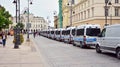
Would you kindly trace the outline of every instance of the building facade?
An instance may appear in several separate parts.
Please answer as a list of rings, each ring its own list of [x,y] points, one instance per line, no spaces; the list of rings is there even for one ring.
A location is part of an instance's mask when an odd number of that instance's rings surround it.
[[[105,0],[75,0],[77,1],[75,5],[72,6],[72,12],[74,12],[72,15],[72,26],[76,26],[84,24],[100,24],[102,28],[103,28],[105,24],[110,24],[108,25],[115,24],[119,24],[120,22],[120,0],[109,0],[111,1],[111,5],[110,6],[107,2],[107,21],[106,23],[105,14]],[[70,15],[68,18],[68,23],[70,20]],[[68,13],[70,14],[70,9]]]
[[[45,30],[48,29],[49,24],[48,23],[43,17],[34,16],[33,14],[29,14],[29,18],[30,28],[29,28],[32,32],[32,30],[39,31]],[[26,13],[22,14],[20,16],[20,23],[21,21],[24,25],[25,26],[24,29],[27,30],[28,16],[28,14]],[[14,26],[16,24],[15,21],[16,23],[15,17],[13,18]]]
[[[63,20],[63,28],[67,27],[68,25],[69,27],[69,22],[68,18],[69,14],[69,9],[68,2],[69,4],[68,0],[63,0],[62,3],[62,10],[63,14],[62,12]]]
[[[78,0],[63,0],[62,3],[62,10],[63,22],[63,28],[67,28],[66,27],[70,26],[70,13],[71,7],[70,9],[71,5],[70,4],[72,3],[72,7],[80,1]],[[71,2],[71,1],[72,1],[73,2]],[[73,14],[73,11],[72,12]]]
[[[54,28],[60,28],[59,23],[59,21],[57,20],[59,20],[58,17],[59,16],[54,16]]]

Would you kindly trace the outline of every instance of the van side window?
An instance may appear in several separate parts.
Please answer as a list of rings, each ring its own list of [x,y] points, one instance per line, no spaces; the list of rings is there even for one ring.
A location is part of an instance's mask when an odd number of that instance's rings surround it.
[[[101,33],[101,36],[104,37],[105,37],[105,35],[106,29],[104,28]]]
[[[77,33],[76,31],[77,35],[78,36],[84,35],[84,29],[77,29]]]

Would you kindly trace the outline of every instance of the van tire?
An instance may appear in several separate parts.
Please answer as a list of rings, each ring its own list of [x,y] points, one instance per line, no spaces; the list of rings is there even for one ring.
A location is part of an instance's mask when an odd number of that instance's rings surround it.
[[[84,48],[83,42],[80,42],[80,47],[83,48]]]
[[[98,45],[96,45],[96,51],[97,53],[101,53],[103,51],[100,50],[100,46]]]
[[[73,46],[77,46],[76,45],[73,40]]]
[[[118,48],[116,52],[117,58],[120,59],[120,48]]]

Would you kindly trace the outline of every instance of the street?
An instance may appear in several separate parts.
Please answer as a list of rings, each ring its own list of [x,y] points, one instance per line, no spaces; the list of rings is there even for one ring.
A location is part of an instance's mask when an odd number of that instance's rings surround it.
[[[72,46],[72,44],[68,44],[61,42],[60,42],[46,38],[41,36],[37,36],[37,37],[32,40],[34,40],[39,51],[39,52],[42,56],[45,61],[46,65],[47,63],[49,67],[119,67],[120,65],[120,60],[118,60],[114,54],[109,53],[105,53],[105,52],[101,54],[96,53],[95,49],[93,48],[87,48],[83,49],[79,47]]]

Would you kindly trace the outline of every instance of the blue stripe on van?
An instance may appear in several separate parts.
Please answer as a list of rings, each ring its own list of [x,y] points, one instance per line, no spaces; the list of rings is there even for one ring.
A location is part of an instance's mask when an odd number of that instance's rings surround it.
[[[96,38],[86,38],[86,42],[92,42],[96,41]],[[75,41],[83,41],[83,38],[74,38]]]
[[[96,41],[96,38],[86,38],[86,42],[92,42]]]

